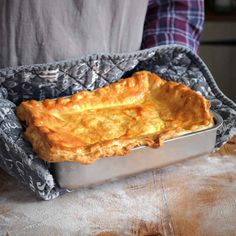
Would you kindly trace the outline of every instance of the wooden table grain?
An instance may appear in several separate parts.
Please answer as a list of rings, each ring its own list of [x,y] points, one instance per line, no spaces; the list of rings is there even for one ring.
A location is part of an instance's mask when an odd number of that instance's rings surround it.
[[[205,235],[209,236],[236,235],[236,136],[216,153],[206,156],[202,156],[157,170],[151,171],[118,181],[87,189],[82,189],[63,196],[52,201],[42,201],[36,200],[33,194],[4,172],[0,170],[0,235],[101,235],[147,235],[151,236],[174,235]]]

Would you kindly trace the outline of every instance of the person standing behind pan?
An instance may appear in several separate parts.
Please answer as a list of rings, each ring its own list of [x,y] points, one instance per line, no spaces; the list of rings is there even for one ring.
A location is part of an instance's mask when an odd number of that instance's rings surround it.
[[[204,0],[138,0],[126,0],[122,1],[116,0],[105,0],[101,1],[87,0],[71,0],[67,1],[61,0],[50,1],[42,0],[0,0],[0,68],[30,64],[45,63],[68,59],[76,58],[94,53],[126,53],[160,45],[173,44],[185,45],[197,53],[199,44],[200,35],[202,31],[204,20]]]

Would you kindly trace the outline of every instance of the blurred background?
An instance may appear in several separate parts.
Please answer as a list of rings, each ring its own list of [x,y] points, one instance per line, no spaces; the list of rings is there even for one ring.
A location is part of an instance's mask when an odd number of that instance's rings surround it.
[[[205,1],[206,11],[206,17],[204,29],[203,34],[201,38],[200,55],[201,57],[208,66],[216,81],[221,90],[230,98],[236,103],[236,0],[211,0]]]

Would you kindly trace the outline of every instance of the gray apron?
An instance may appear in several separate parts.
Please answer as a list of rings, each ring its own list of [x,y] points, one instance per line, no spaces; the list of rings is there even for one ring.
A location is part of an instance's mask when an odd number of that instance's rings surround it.
[[[66,59],[76,58],[93,53],[113,53],[137,51],[140,48],[143,31],[143,26],[147,8],[148,0],[84,0],[55,0],[51,1],[45,0],[0,0],[0,68],[30,64],[51,62]]]

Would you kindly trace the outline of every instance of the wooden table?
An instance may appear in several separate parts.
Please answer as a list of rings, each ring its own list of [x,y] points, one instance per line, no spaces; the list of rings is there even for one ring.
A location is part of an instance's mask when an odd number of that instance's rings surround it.
[[[63,196],[52,201],[37,201],[31,192],[2,171],[0,171],[0,235],[104,235],[153,235],[184,235],[188,236],[201,235],[220,235],[236,235],[236,138],[234,138],[219,151],[209,156],[203,156],[157,170],[144,173],[134,177],[88,189],[83,189]]]

